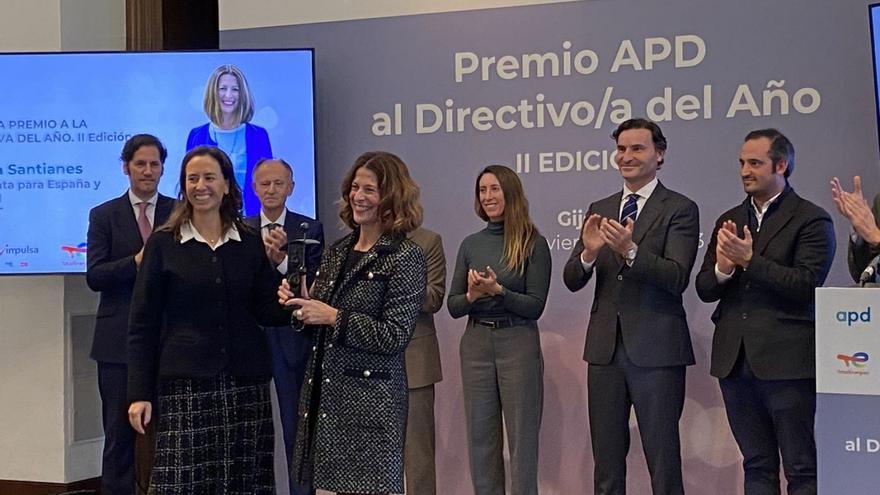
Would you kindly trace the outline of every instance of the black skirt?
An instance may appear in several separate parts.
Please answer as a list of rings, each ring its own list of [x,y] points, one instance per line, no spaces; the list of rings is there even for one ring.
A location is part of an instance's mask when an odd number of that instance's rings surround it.
[[[264,378],[235,377],[222,374],[216,377],[201,379],[163,379],[159,386],[158,402],[159,414],[156,455],[149,490],[149,494],[274,494],[273,450],[274,444],[269,385]]]

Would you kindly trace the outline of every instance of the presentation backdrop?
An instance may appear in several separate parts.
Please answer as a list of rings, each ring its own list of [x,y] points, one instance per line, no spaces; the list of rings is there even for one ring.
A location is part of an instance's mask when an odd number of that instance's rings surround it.
[[[273,154],[284,157],[295,169],[297,188],[288,205],[310,216],[315,215],[313,84],[313,53],[308,50],[291,51],[260,51],[163,53],[0,54],[0,92],[6,96],[0,120],[0,274],[84,272],[89,208],[122,194],[129,185],[119,158],[124,142],[134,134],[151,133],[159,137],[169,152],[159,190],[176,198],[180,166],[190,131],[209,122],[203,107],[206,81],[218,65],[236,65],[246,77],[256,108],[251,122],[267,130]]]
[[[848,226],[833,209],[828,180],[837,174],[848,185],[856,173],[864,177],[868,195],[878,191],[878,146],[867,1],[781,0],[732,2],[619,0],[596,1],[226,31],[220,33],[223,48],[316,47],[319,208],[329,239],[341,236],[334,210],[341,176],[360,152],[379,148],[400,154],[421,186],[427,226],[442,234],[450,272],[461,239],[484,226],[473,212],[473,186],[477,172],[486,164],[503,163],[518,170],[530,200],[532,216],[553,252],[553,280],[548,303],[540,324],[545,365],[545,403],[541,436],[540,481],[542,494],[591,493],[592,461],[586,405],[586,365],[581,359],[593,284],[573,295],[562,285],[562,271],[587,205],[622,188],[613,160],[612,130],[626,118],[641,116],[660,122],[670,145],[659,178],[668,187],[688,195],[700,205],[702,236],[697,264],[701,263],[716,216],[744,199],[737,160],[743,137],[753,128],[778,127],[795,143],[798,164],[790,182],[797,192],[833,213],[840,247],[827,286],[848,286],[845,257]],[[708,375],[712,306],[701,303],[690,285],[684,296],[698,363],[687,371],[687,397],[681,424],[685,484],[689,493],[736,494],[742,488],[741,459],[728,427],[716,380]],[[458,350],[465,319],[451,320],[444,307],[437,316],[445,378],[437,390],[439,492],[470,494]],[[651,493],[634,418],[628,487],[631,493]]]

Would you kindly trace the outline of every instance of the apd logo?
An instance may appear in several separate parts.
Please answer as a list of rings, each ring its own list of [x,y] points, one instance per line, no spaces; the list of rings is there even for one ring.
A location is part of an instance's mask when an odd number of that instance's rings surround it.
[[[836,358],[841,361],[846,366],[842,369],[837,370],[838,374],[859,375],[867,375],[871,372],[867,371],[869,356],[867,352],[857,352],[850,355],[841,353],[837,354]]]
[[[849,328],[854,324],[865,323],[871,323],[871,307],[869,306],[863,311],[838,311],[835,316],[837,321],[842,323],[846,323]]]

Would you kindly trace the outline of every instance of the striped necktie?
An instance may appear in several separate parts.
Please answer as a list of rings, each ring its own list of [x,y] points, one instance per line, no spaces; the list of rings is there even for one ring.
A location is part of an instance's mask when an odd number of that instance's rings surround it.
[[[635,223],[638,211],[638,206],[637,201],[640,195],[633,193],[629,194],[621,212],[620,219],[620,223],[625,225],[626,218],[630,218]]]

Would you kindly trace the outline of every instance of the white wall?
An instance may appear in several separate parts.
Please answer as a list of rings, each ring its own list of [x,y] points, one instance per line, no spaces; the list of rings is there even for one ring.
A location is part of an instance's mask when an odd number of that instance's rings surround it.
[[[120,51],[125,50],[125,0],[60,0],[61,23],[60,28],[61,51]]]
[[[0,51],[5,52],[28,51],[57,51],[61,49],[61,25],[60,0],[5,0],[2,5],[2,15],[0,15]]]
[[[571,0],[380,0],[369,1],[359,0],[324,0],[320,1],[300,0],[218,0],[220,13],[219,18],[220,30],[303,24],[320,22],[419,14],[483,9],[489,8],[551,3],[560,3]]]
[[[103,434],[100,397],[97,384],[97,364],[89,358],[94,326],[94,316],[96,312],[99,296],[87,287],[84,275],[72,275],[63,277],[64,284],[63,313],[64,320],[61,334],[65,351],[63,360],[64,394],[62,412],[65,429],[63,439],[65,459],[63,480],[67,482],[93,478],[100,475],[103,446]],[[90,315],[86,322],[81,322],[80,334],[74,340],[73,316]]]
[[[63,276],[46,277],[0,277],[0,476],[4,479],[42,481],[62,481],[64,476],[64,353],[62,336],[64,331],[63,304]]]
[[[86,287],[84,276],[74,276],[0,277],[0,479],[38,481],[58,483],[91,478],[100,475],[100,439],[76,443],[72,441],[73,412],[72,407],[73,391],[69,314],[95,313],[98,297]]]
[[[0,281],[0,390],[0,479],[51,481],[63,479],[64,453],[58,440],[64,438],[63,403],[63,349],[58,335],[63,332],[63,277],[2,277]],[[60,51],[60,0],[9,0],[3,5],[4,15],[0,16],[0,51]]]
[[[97,299],[85,286],[82,276],[30,276],[26,277],[0,277],[0,479],[52,482],[69,482],[100,475],[100,469],[96,462],[94,444],[89,448],[69,445],[69,421],[66,409],[71,394],[67,320],[68,313],[94,310]],[[52,52],[68,50],[121,50],[125,48],[125,0],[3,0],[0,18],[0,52]]]

